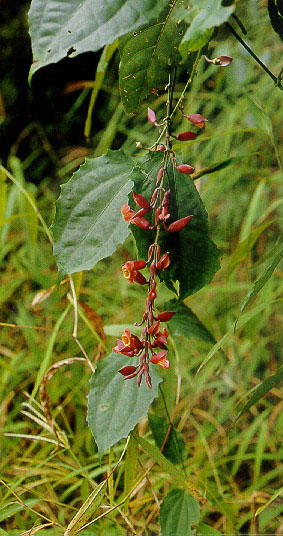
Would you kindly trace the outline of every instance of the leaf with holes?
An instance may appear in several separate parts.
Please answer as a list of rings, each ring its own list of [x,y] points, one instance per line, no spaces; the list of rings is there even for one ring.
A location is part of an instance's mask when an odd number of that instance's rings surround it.
[[[87,158],[85,163],[72,177],[67,183],[63,185],[61,194],[56,204],[56,216],[52,227],[54,238],[54,254],[56,258],[60,277],[64,274],[69,274],[83,270],[89,270],[100,260],[112,254],[120,243],[124,241],[130,232],[121,215],[121,207],[125,202],[132,187],[132,182],[129,176],[135,162],[121,151],[108,151],[106,155],[96,158]]]
[[[111,353],[108,357],[97,363],[97,368],[91,379],[91,385],[88,400],[88,422],[93,435],[98,446],[100,455],[122,438],[126,438],[143,416],[146,416],[150,405],[158,394],[158,386],[161,381],[161,377],[156,366],[150,365],[150,374],[152,382],[152,389],[149,389],[144,380],[143,380],[139,389],[135,379],[123,380],[118,370],[129,363],[129,359],[115,353]],[[137,358],[131,358],[130,364],[136,366],[138,361]]]
[[[189,536],[194,536],[196,532],[193,527],[198,524],[200,515],[200,509],[198,501],[187,492],[187,491],[179,489],[174,489],[168,493],[164,499],[160,509],[159,520],[161,527],[161,532],[162,536],[184,535]]]
[[[165,180],[165,187],[170,187],[171,194],[170,201],[170,212],[171,216],[169,223],[192,214],[193,218],[184,229],[178,232],[171,232],[161,229],[159,239],[162,253],[169,252],[170,260],[170,266],[159,273],[160,279],[165,281],[168,288],[175,291],[173,283],[179,280],[179,296],[182,300],[194,293],[205,285],[209,283],[220,266],[220,252],[209,236],[208,220],[206,211],[192,179],[174,169],[170,163],[168,167],[168,184]],[[143,195],[146,199],[150,199],[151,194],[158,170],[162,167],[162,155],[155,154],[145,157],[142,163],[135,167],[131,175],[134,185],[134,190]],[[133,224],[133,232],[137,245],[139,257],[146,258],[149,246],[154,242],[155,233],[149,230],[145,232]],[[130,203],[134,206],[132,199]]]
[[[119,74],[119,82],[122,101],[127,113],[135,113],[137,110],[143,98],[154,91],[162,84],[164,85],[168,80],[168,73],[180,63],[181,58],[178,48],[187,26],[185,22],[175,22],[174,17],[174,11],[180,2],[172,0],[158,18],[153,20],[148,24],[133,32],[131,32],[119,39],[119,48],[121,59]]]
[[[69,56],[73,57],[79,54],[90,51],[96,51],[128,32],[148,23],[151,19],[158,16],[161,11],[167,4],[167,0],[154,1],[150,0],[111,0],[111,2],[103,2],[99,0],[33,0],[29,13],[29,24],[32,43],[34,62],[36,62],[35,69],[57,62]]]

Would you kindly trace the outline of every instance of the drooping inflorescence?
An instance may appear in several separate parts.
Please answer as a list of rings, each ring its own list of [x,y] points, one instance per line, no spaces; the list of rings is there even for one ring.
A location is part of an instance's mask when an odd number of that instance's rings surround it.
[[[184,174],[193,174],[194,168],[188,164],[177,164],[176,157],[172,148],[171,136],[180,141],[194,140],[198,133],[187,131],[174,135],[169,134],[169,124],[168,117],[159,125],[154,111],[148,108],[147,118],[150,123],[156,127],[166,126],[165,145],[156,143],[153,149],[164,152],[163,164],[157,173],[151,196],[149,200],[139,193],[132,191],[133,200],[138,207],[137,212],[125,203],[121,208],[121,212],[125,221],[142,229],[146,232],[156,230],[155,240],[148,249],[148,256],[146,260],[137,260],[127,261],[122,267],[122,272],[126,280],[130,283],[137,283],[141,285],[147,285],[147,296],[145,302],[145,310],[141,322],[134,325],[143,327],[140,337],[131,333],[130,329],[125,329],[121,339],[117,339],[116,345],[113,349],[114,352],[131,357],[139,357],[138,366],[128,365],[119,370],[126,380],[137,376],[137,383],[140,387],[143,374],[149,388],[151,388],[151,380],[149,370],[149,363],[157,364],[167,369],[171,366],[168,357],[168,330],[160,325],[164,322],[169,322],[174,315],[175,311],[165,311],[159,314],[155,314],[155,301],[158,296],[156,278],[160,271],[166,270],[170,263],[169,252],[162,253],[158,241],[161,229],[171,233],[179,232],[192,220],[193,213],[171,222],[170,205],[170,186],[165,187],[168,166],[170,161],[175,169]],[[190,122],[200,129],[204,129],[207,120],[199,114],[185,115],[181,106],[180,108],[183,114]],[[149,268],[149,274],[147,278],[141,272],[144,268]],[[141,144],[137,143],[137,147],[142,148]],[[150,215],[150,220],[145,216]]]

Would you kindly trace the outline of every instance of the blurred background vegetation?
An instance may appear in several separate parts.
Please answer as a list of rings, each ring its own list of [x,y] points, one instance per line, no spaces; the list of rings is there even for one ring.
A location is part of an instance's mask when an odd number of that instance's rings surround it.
[[[43,303],[32,307],[32,300],[38,291],[56,285],[57,271],[51,248],[43,228],[22,189],[38,208],[49,226],[54,215],[54,202],[60,193],[60,184],[68,179],[87,154],[99,156],[111,147],[133,154],[137,140],[149,146],[155,133],[145,118],[148,104],[161,113],[166,96],[150,96],[136,117],[125,116],[120,102],[117,75],[119,60],[117,50],[110,59],[95,104],[89,141],[83,133],[100,53],[91,53],[53,65],[37,73],[29,87],[28,75],[32,57],[27,25],[28,1],[1,2],[1,46],[0,141],[2,163],[16,180],[16,185],[2,173],[0,179],[0,445],[1,452],[0,523],[4,534],[60,535],[81,504],[118,458],[125,443],[117,444],[100,464],[96,447],[86,423],[86,409],[90,372],[81,362],[59,370],[48,386],[54,417],[66,436],[59,450],[54,449],[56,438],[47,423],[37,398],[33,401],[43,369],[59,360],[82,355],[72,337],[73,311],[67,294],[68,285],[57,287]],[[280,361],[280,271],[278,267],[248,310],[244,324],[233,334],[233,326],[252,284],[263,272],[279,241],[282,177],[280,158],[280,132],[283,123],[282,94],[226,29],[220,29],[210,46],[209,56],[233,55],[233,63],[226,69],[219,69],[201,61],[192,87],[184,103],[186,113],[201,113],[210,120],[205,132],[194,141],[180,145],[184,160],[199,170],[232,157],[238,157],[229,167],[203,177],[196,182],[209,215],[212,237],[223,253],[222,265],[213,282],[185,301],[219,341],[227,334],[222,353],[217,353],[197,375],[197,370],[209,354],[211,345],[193,337],[175,336],[171,350],[178,360],[164,376],[163,388],[170,413],[174,409],[176,388],[181,378],[181,395],[176,408],[176,426],[186,443],[185,467],[195,482],[210,483],[215,492],[202,509],[202,520],[225,534],[283,534],[282,504],[278,493],[282,471],[280,445],[282,430],[282,392],[276,387],[231,428],[247,392],[275,371]],[[121,273],[121,264],[135,255],[135,247],[130,238],[113,257],[100,262],[92,271],[74,276],[80,301],[88,304],[103,320],[109,351],[124,324],[133,324],[142,314],[144,298],[142,289],[127,284]],[[131,499],[127,511],[117,510],[83,534],[158,534],[158,505],[170,487],[167,474],[156,466]],[[279,72],[282,65],[282,43],[271,27],[265,0],[239,3],[238,13],[246,25],[248,43],[275,74]],[[96,340],[80,308],[79,339],[93,361],[98,357]],[[123,465],[113,477],[114,493],[109,489],[104,505],[118,501],[123,489]],[[156,415],[167,418],[163,402],[160,398],[153,407]],[[160,308],[172,295],[163,287],[159,299]],[[139,472],[152,463],[141,451]],[[153,438],[145,418],[139,432]],[[178,115],[175,124],[176,131],[185,130],[187,126]],[[187,74],[181,72],[176,94],[182,90]],[[15,324],[29,327],[10,327],[3,324]]]

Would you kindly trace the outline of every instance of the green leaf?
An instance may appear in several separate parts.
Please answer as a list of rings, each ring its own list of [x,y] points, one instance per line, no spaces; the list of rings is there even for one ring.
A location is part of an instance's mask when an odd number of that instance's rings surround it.
[[[200,523],[197,528],[197,535],[200,536],[221,536],[222,534],[222,533],[210,526],[204,523]]]
[[[83,504],[71,521],[68,526],[65,532],[64,531],[64,536],[75,536],[79,531],[87,522],[89,519],[99,507],[103,499],[105,491],[104,488],[108,480],[105,480],[99,484],[96,489],[94,489],[87,499]]]
[[[65,1],[55,0],[33,0],[31,6],[29,14],[29,21],[33,52],[34,62],[37,62],[34,70],[52,63],[56,63],[66,57],[73,57],[84,52],[96,51],[128,32],[148,23],[152,18],[157,17],[166,4],[167,0],[154,1],[150,0],[111,0],[111,2],[103,2],[99,0],[69,0]]]
[[[125,459],[124,476],[124,493],[125,495],[129,494],[134,487],[136,479],[136,475],[138,467],[139,454],[138,449],[138,444],[131,434],[127,447]],[[127,512],[130,497],[129,496],[125,503],[125,508]]]
[[[164,310],[169,310],[176,311],[176,313],[170,321],[168,325],[168,329],[170,333],[174,336],[178,336],[183,335],[188,338],[195,337],[202,340],[206,342],[215,344],[216,342],[213,336],[210,332],[202,323],[192,310],[187,307],[182,301],[172,300],[164,305]]]
[[[160,509],[159,520],[161,527],[161,532],[162,536],[188,536],[195,535],[196,531],[192,528],[192,524],[198,524],[200,515],[200,509],[198,501],[190,495],[186,490],[174,489],[167,494],[163,501]]]
[[[248,105],[248,108],[250,112],[254,118],[257,127],[265,132],[271,137],[273,136],[273,132],[272,125],[271,121],[269,117],[264,111],[259,104],[258,104],[247,95],[246,96],[247,101]]]
[[[183,38],[179,48],[183,58],[185,59],[188,53],[206,45],[211,38],[214,28],[219,26],[225,22],[233,12],[235,8],[234,5],[226,7],[222,5],[222,0],[215,0],[213,3],[209,0],[191,0],[187,2],[188,6],[181,7],[178,11],[178,16],[190,24]]]
[[[241,308],[241,314],[249,304],[257,295],[266,283],[270,278],[279,262],[281,261],[283,254],[283,249],[281,244],[273,257],[271,262],[268,265],[258,280],[254,284],[248,294]]]
[[[174,464],[182,463],[186,456],[186,447],[182,437],[181,433],[172,428],[167,439],[165,446],[163,450],[163,455]],[[164,418],[161,418],[153,414],[149,413],[148,416],[150,427],[152,431],[155,442],[158,448],[160,449],[163,443],[169,424]]]
[[[270,376],[264,380],[253,390],[253,394],[247,403],[243,406],[238,414],[235,422],[254,405],[266,394],[273,388],[277,386],[278,384],[282,382],[283,378],[283,364],[277,369],[276,373]]]
[[[119,74],[119,81],[122,101],[127,113],[136,113],[142,99],[162,84],[164,85],[168,80],[168,73],[180,63],[181,57],[178,51],[178,47],[186,28],[185,22],[174,22],[174,12],[179,3],[173,0],[166,7],[157,19],[152,20],[150,23],[142,27],[137,31],[131,32],[119,39],[119,48],[121,59]]]
[[[202,176],[210,174],[216,172],[214,171],[219,171],[245,158],[251,157],[251,156],[260,154],[262,153],[256,152],[252,152],[254,153],[250,153],[233,157],[217,162],[198,171],[191,174],[191,178],[194,180],[201,178]],[[181,148],[180,144],[178,144],[179,148]]]
[[[100,260],[112,254],[120,243],[124,241],[129,234],[129,230],[121,215],[121,206],[126,202],[128,194],[133,186],[129,176],[134,164],[133,160],[120,151],[108,151],[106,155],[96,158],[87,158],[86,161],[67,183],[63,185],[61,194],[56,204],[56,216],[52,227],[54,238],[54,251],[60,275],[91,269]]]
[[[220,252],[211,240],[209,236],[207,213],[191,178],[186,175],[180,173],[169,164],[168,169],[169,184],[171,192],[170,205],[171,222],[189,215],[193,215],[191,222],[181,231],[173,233],[161,229],[159,241],[162,253],[169,252],[170,266],[159,274],[161,280],[164,280],[168,288],[175,290],[172,282],[179,281],[180,285],[180,298],[183,299],[194,293],[205,285],[209,283],[220,266],[219,258]],[[131,175],[134,185],[135,191],[150,199],[154,186],[158,170],[162,165],[162,155],[155,154],[146,157],[145,161],[134,169]],[[133,225],[132,231],[135,237],[140,258],[147,258],[148,247],[154,242],[154,233],[149,231],[145,232]]]
[[[181,471],[164,456],[157,447],[142,437],[141,437],[134,432],[131,434],[147,453],[150,457],[154,459],[155,461],[165,472],[169,474],[174,481],[184,488],[189,490],[191,495],[198,499],[202,503],[206,502],[205,501],[198,491],[186,478]]]
[[[238,264],[244,260],[250,252],[252,248],[258,239],[260,235],[264,232],[267,227],[271,225],[272,221],[267,221],[258,226],[252,231],[250,233],[248,237],[244,240],[238,244],[235,250],[231,256],[229,264],[227,270],[227,277],[229,277]]]
[[[126,438],[140,420],[147,415],[148,409],[155,397],[158,397],[158,386],[161,381],[161,377],[156,366],[150,365],[150,374],[152,381],[152,389],[149,389],[143,380],[139,389],[135,379],[124,380],[118,372],[120,368],[129,364],[129,358],[119,355],[115,353],[111,353],[108,357],[97,363],[97,368],[91,379],[91,385],[88,400],[88,422],[101,455],[110,447],[121,439]],[[131,358],[130,364],[137,365],[137,358]]]

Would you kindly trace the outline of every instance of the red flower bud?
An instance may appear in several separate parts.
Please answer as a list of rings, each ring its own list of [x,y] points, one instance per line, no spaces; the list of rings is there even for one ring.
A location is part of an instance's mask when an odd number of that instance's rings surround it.
[[[156,335],[160,330],[160,323],[159,321],[155,323],[149,328],[148,332],[152,335]]]
[[[224,67],[230,65],[233,60],[233,58],[229,56],[221,56],[211,59],[207,58],[209,57],[204,56],[207,62],[211,63],[217,66]]]
[[[154,288],[149,292],[148,297],[151,301],[155,300],[157,296],[157,292],[155,288]]]
[[[132,193],[135,201],[141,208],[149,209],[150,207],[150,205],[148,201],[141,195],[133,191]]]
[[[148,107],[147,112],[147,118],[149,122],[155,126],[158,126],[157,119],[154,111]]]
[[[126,366],[117,371],[124,376],[129,376],[127,375],[132,374],[136,371],[136,367],[134,366]]]
[[[201,115],[199,114],[191,114],[189,115],[184,115],[189,121],[197,126],[202,129],[206,128],[205,127],[205,122],[209,121]]]
[[[186,164],[181,164],[183,165],[175,166],[178,171],[185,174],[191,174],[194,170],[195,169],[191,166]]]
[[[162,322],[166,322],[171,320],[171,318],[177,313],[174,311],[165,311],[161,313],[159,313],[156,317],[156,319]]]
[[[156,184],[158,184],[162,178],[163,174],[164,174],[165,168],[163,167],[159,169],[157,176]]]
[[[131,222],[129,223],[134,224],[141,228],[145,230],[149,229],[150,225],[151,226],[150,222],[143,217],[135,217],[129,221]]]
[[[179,230],[183,229],[192,218],[193,216],[191,215],[186,217],[175,221],[176,222],[171,223],[168,229],[169,231],[174,232],[181,231]]]
[[[179,133],[175,136],[177,140],[183,141],[194,140],[197,136],[197,134],[193,132],[189,131],[186,131]]]
[[[166,149],[165,145],[163,144],[157,146],[157,150],[160,151],[164,152]]]
[[[159,260],[156,267],[158,271],[159,270],[166,269],[169,265],[170,264],[170,260],[168,252],[164,254]]]

